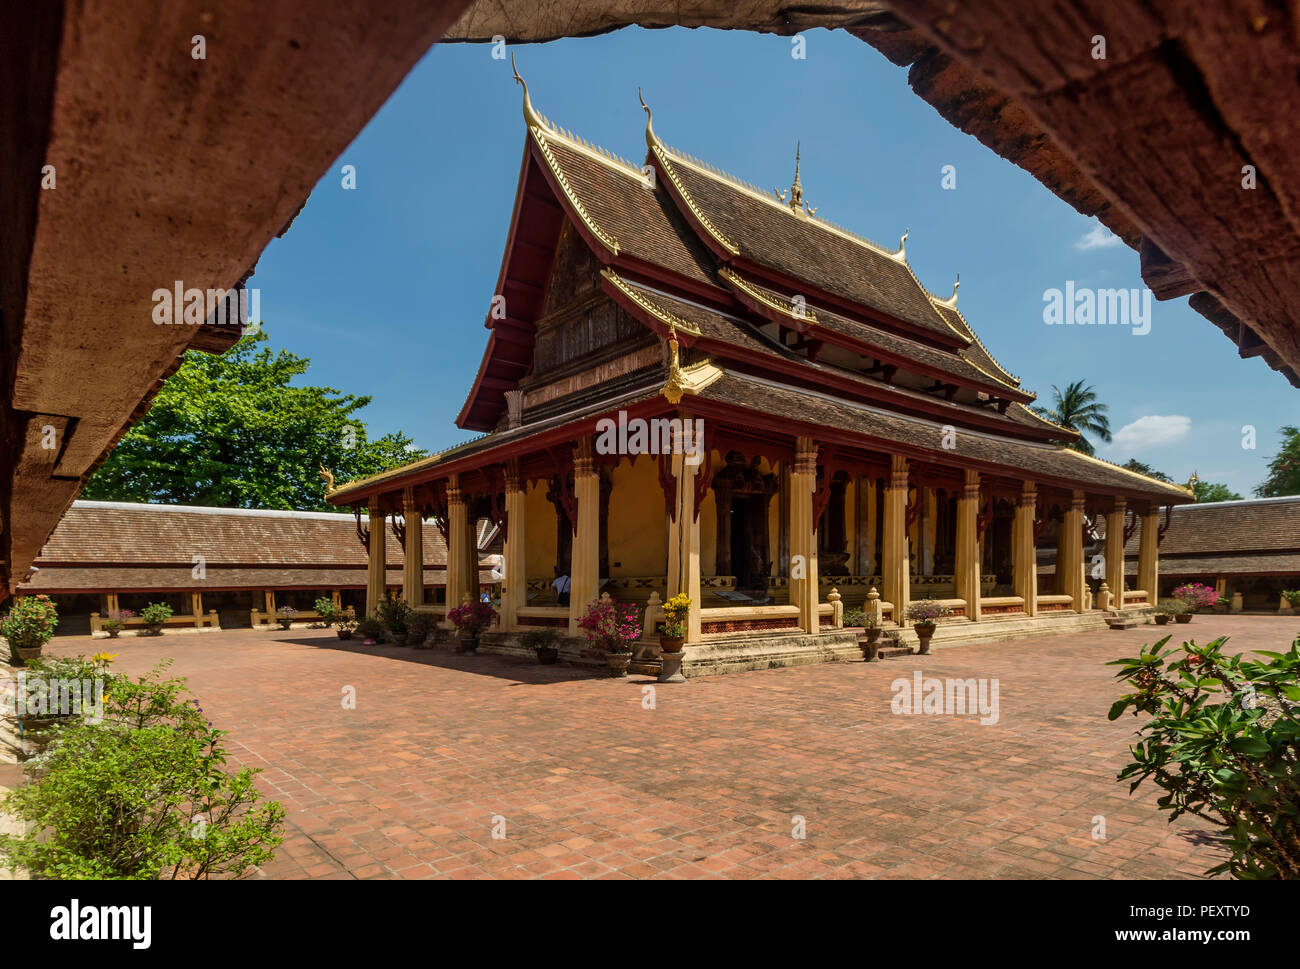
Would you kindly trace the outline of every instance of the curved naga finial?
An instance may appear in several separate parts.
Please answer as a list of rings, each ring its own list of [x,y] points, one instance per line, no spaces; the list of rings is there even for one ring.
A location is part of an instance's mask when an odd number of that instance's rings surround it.
[[[1196,484],[1199,483],[1199,474],[1194,471],[1185,486],[1186,490],[1194,493]]]
[[[657,147],[661,147],[661,143],[655,134],[652,127],[652,115],[651,110],[644,100],[640,87],[638,87],[638,96],[641,105],[647,115],[647,121],[645,133],[645,137],[648,148],[653,149]]]
[[[326,493],[327,495],[336,490],[334,475],[322,464],[320,466],[320,477],[326,481]]]
[[[906,262],[906,252],[905,250],[906,242],[910,234],[910,228],[907,228],[900,239],[900,245],[898,251],[894,254],[894,258],[902,262]]]
[[[954,284],[952,296],[945,300],[939,300],[937,301],[951,308],[956,308],[958,296],[958,291],[960,284],[960,274],[958,273]]]
[[[522,110],[526,123],[531,127],[547,127],[544,119],[533,108],[526,83],[520,75],[515,64],[513,51],[511,57],[512,70],[514,71],[514,80],[522,86],[524,91]]]

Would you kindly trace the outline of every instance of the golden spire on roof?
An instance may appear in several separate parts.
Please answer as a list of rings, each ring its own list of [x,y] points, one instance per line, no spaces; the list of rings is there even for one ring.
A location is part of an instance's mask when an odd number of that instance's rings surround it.
[[[639,87],[638,88],[638,97],[643,108],[647,115],[647,121],[645,133],[645,137],[648,148],[653,149],[662,145],[654,132],[652,126],[652,117],[651,110],[645,102]]]
[[[896,253],[892,254],[892,258],[902,262],[906,262],[906,256],[905,245],[910,232],[910,227],[904,231],[900,241],[899,247]]]
[[[511,57],[512,69],[514,73],[514,80],[522,86],[524,91],[522,108],[525,121],[531,127],[547,127],[545,121],[533,108],[526,83],[519,74],[515,65],[514,55],[512,51]]]
[[[797,142],[795,171],[792,185],[789,191],[789,198],[788,203],[786,192],[781,190],[774,190],[774,194],[782,203],[786,203],[794,214],[803,215],[815,215],[817,210],[808,206],[803,199],[803,192],[800,173],[801,142]]]

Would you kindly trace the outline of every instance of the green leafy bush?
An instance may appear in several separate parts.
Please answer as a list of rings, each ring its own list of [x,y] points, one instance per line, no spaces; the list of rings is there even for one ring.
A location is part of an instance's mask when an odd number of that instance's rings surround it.
[[[168,619],[173,616],[173,608],[168,603],[148,603],[141,611],[141,618],[149,625],[153,627],[161,626]]]
[[[522,637],[522,644],[525,648],[535,651],[544,648],[557,648],[560,637],[559,631],[553,627],[538,627],[525,632]]]
[[[1189,609],[1188,603],[1180,599],[1172,598],[1163,598],[1158,601],[1155,612],[1159,614],[1163,614],[1173,616],[1187,613]]]
[[[423,645],[434,626],[435,618],[431,613],[411,611],[406,623],[409,642],[416,646]]]
[[[322,623],[327,627],[331,626],[340,618],[342,611],[335,603],[332,597],[323,597],[315,599],[314,610]]]
[[[9,611],[0,621],[0,633],[12,647],[33,649],[42,647],[49,642],[58,623],[57,609],[48,595],[33,595],[16,597]]]
[[[411,606],[400,596],[395,597],[389,592],[385,592],[384,598],[378,604],[376,608],[376,617],[385,628],[397,634],[405,633],[411,612]]]
[[[1166,648],[1167,636],[1134,657],[1111,662],[1122,669],[1116,675],[1132,688],[1110,708],[1109,719],[1115,720],[1127,711],[1150,716],[1138,729],[1139,740],[1130,749],[1133,760],[1117,777],[1131,782],[1130,793],[1148,779],[1165,792],[1156,803],[1171,812],[1170,821],[1189,813],[1222,829],[1218,839],[1231,856],[1206,874],[1228,872],[1240,879],[1300,879],[1300,719],[1300,637],[1286,653],[1255,651],[1264,661],[1223,654],[1224,636],[1202,647],[1187,641],[1179,648]]]
[[[363,639],[368,639],[379,640],[382,636],[385,629],[378,619],[371,617],[366,617],[358,622],[356,626],[356,634],[360,635]]]
[[[25,868],[35,878],[82,879],[200,879],[220,875],[236,877],[269,860],[282,838],[284,811],[278,802],[264,803],[252,780],[257,771],[245,767],[234,773],[225,770],[224,732],[213,728],[180,680],[158,678],[165,665],[139,680],[113,677],[105,699],[103,721],[95,724],[79,718],[57,728],[47,749],[29,763],[32,782],[9,793],[0,807],[27,824],[27,835],[0,835],[0,856],[5,866]]]

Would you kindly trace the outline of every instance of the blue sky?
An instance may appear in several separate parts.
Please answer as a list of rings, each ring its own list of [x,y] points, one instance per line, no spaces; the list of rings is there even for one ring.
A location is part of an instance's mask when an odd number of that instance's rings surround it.
[[[1073,280],[1077,287],[1142,288],[1137,253],[1122,244],[1085,246],[1096,227],[1031,177],[951,126],[908,88],[905,72],[847,33],[807,32],[805,59],[793,59],[791,39],[738,32],[676,29],[656,31],[629,29],[593,38],[512,47],[538,110],[584,138],[640,164],[645,152],[638,86],[655,112],[655,130],[665,142],[763,188],[789,187],[796,141],[801,141],[804,197],[823,217],[892,248],[906,228],[908,259],[924,286],[944,295],[961,272],[960,306],[993,355],[1045,401],[1052,385],[1086,379],[1109,405],[1111,424],[1122,440],[1098,453],[1118,462],[1134,456],[1182,481],[1194,470],[1250,497],[1278,443],[1278,426],[1299,421],[1294,390],[1260,360],[1239,360],[1228,340],[1180,299],[1153,305],[1150,333],[1137,337],[1128,326],[1048,326],[1043,323],[1044,292]],[[253,277],[271,342],[312,359],[308,381],[375,398],[362,415],[374,434],[400,429],[434,451],[468,438],[453,423],[477,370],[487,335],[483,322],[499,272],[524,142],[520,88],[513,83],[509,60],[493,59],[490,46],[434,47],[320,182],[287,235],[268,246]],[[356,190],[341,188],[344,164],[356,166]],[[1242,449],[1243,425],[1257,428],[1257,448]],[[956,189],[940,186],[945,165],[956,166]]]

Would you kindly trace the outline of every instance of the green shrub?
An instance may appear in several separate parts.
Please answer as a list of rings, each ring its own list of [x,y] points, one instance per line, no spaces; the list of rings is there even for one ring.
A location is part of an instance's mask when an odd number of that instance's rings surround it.
[[[409,605],[400,595],[395,597],[389,592],[385,592],[384,598],[378,604],[375,611],[376,617],[385,628],[395,633],[400,634],[407,631],[407,624],[412,611]]]
[[[150,626],[160,626],[173,615],[173,608],[168,603],[149,603],[140,611],[141,618]]]
[[[560,637],[558,630],[553,627],[541,627],[532,629],[522,635],[522,644],[525,648],[535,651],[542,648],[556,648]]]
[[[0,835],[0,857],[6,866],[24,868],[35,878],[80,879],[199,879],[221,874],[236,877],[269,860],[282,838],[284,811],[278,802],[262,803],[249,767],[232,773],[225,769],[224,731],[213,729],[180,680],[159,680],[163,667],[138,680],[114,677],[104,702],[104,719],[100,724],[78,719],[57,728],[49,748],[29,762],[32,782],[11,792],[0,806],[27,825],[28,835]]]
[[[1287,590],[1282,592],[1282,597],[1293,607],[1300,607],[1300,590]]]
[[[384,628],[380,621],[373,617],[366,617],[358,622],[356,626],[356,634],[361,636],[364,639],[370,639],[379,640],[384,632]]]
[[[34,595],[16,597],[9,611],[0,621],[0,633],[12,647],[35,649],[42,647],[49,642],[58,623],[57,609],[48,595]]]
[[[406,622],[409,641],[414,645],[418,646],[423,644],[434,626],[435,617],[429,613],[412,611]]]
[[[1133,759],[1117,778],[1132,781],[1130,793],[1148,778],[1165,793],[1156,802],[1161,809],[1171,811],[1170,821],[1189,813],[1222,829],[1217,840],[1230,851],[1230,858],[1206,874],[1228,872],[1240,879],[1300,879],[1300,768],[1296,767],[1300,729],[1300,637],[1286,653],[1256,651],[1265,661],[1223,654],[1224,636],[1202,647],[1192,642],[1166,649],[1167,636],[1134,657],[1111,662],[1122,669],[1116,675],[1133,689],[1112,705],[1108,719],[1115,720],[1128,710],[1150,717],[1138,729],[1138,742],[1129,749]]]
[[[1189,608],[1188,603],[1180,599],[1172,598],[1162,598],[1158,602],[1154,612],[1171,616],[1185,614]]]
[[[342,611],[335,603],[332,597],[323,597],[315,599],[314,610],[322,623],[327,627],[331,626],[340,618]]]

